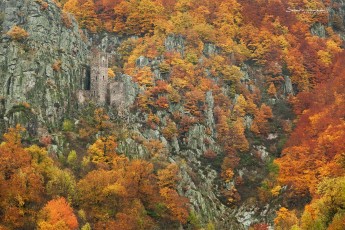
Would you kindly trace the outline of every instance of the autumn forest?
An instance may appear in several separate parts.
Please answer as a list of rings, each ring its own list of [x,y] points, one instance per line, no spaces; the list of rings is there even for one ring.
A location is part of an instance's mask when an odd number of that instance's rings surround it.
[[[210,230],[220,229],[281,230],[345,230],[345,54],[344,50],[345,18],[341,13],[345,9],[342,1],[330,0],[67,0],[29,0],[42,16],[56,10],[61,17],[49,16],[53,23],[58,23],[67,31],[77,31],[80,41],[97,46],[109,53],[108,79],[123,85],[124,104],[133,96],[133,103],[123,107],[99,104],[95,101],[77,105],[71,92],[68,97],[59,97],[59,101],[68,101],[62,113],[56,112],[63,106],[50,97],[44,96],[43,101],[52,101],[55,120],[48,116],[49,105],[29,99],[30,92],[18,98],[7,82],[14,81],[16,71],[0,63],[1,71],[12,74],[0,93],[0,141],[0,229],[77,230],[105,229],[124,230],[171,229]],[[39,49],[28,25],[19,23],[7,29],[0,13],[3,45],[20,47],[12,52],[30,56]],[[52,76],[38,89],[53,90],[58,95],[57,87],[79,89],[75,82],[60,87],[67,77],[67,69],[75,69],[74,77],[78,79],[77,64],[55,57],[49,68]],[[82,56],[81,50],[52,50],[62,57],[70,51],[74,60]],[[116,45],[104,45],[112,36],[116,36]],[[49,70],[37,71],[37,78]],[[108,40],[97,41],[103,36],[107,36]]]

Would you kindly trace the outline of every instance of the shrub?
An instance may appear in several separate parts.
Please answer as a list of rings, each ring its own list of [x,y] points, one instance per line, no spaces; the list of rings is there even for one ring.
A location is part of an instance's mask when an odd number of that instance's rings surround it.
[[[187,61],[195,65],[196,64],[197,64],[199,60],[198,61],[198,56],[194,53],[187,53],[186,58]]]
[[[40,143],[45,146],[49,146],[52,142],[52,137],[49,135],[44,135],[46,136],[42,136],[39,140]]]
[[[204,152],[204,157],[209,159],[213,159],[217,157],[217,155],[213,150],[209,149]]]
[[[9,35],[12,40],[20,41],[26,39],[29,35],[24,29],[18,26],[15,26],[11,28],[7,33],[8,37]]]
[[[77,169],[78,167],[78,157],[76,151],[72,150],[68,155],[67,160],[68,165],[72,167],[73,169]]]
[[[168,63],[164,62],[159,65],[159,69],[162,74],[165,74],[170,72],[170,65]]]
[[[63,131],[72,131],[74,127],[74,125],[72,121],[68,120],[64,120],[63,125]]]
[[[156,129],[157,127],[157,126],[160,122],[160,120],[158,116],[154,114],[150,113],[148,116],[147,120],[147,124],[151,127],[149,128]]]
[[[42,0],[36,0],[35,2],[39,4],[41,6],[41,10],[46,10],[49,6],[50,5],[46,2]]]
[[[72,26],[72,21],[70,15],[66,12],[62,12],[61,19],[66,28],[71,28]]]
[[[177,136],[178,132],[177,126],[176,126],[175,122],[174,122],[170,120],[167,123],[167,125],[162,131],[163,134],[166,139],[170,140],[175,137]]]
[[[169,108],[169,102],[167,98],[163,96],[164,97],[159,97],[156,101],[156,106],[161,109],[165,109]]]
[[[62,64],[61,60],[59,60],[55,61],[55,62],[52,66],[53,70],[57,72],[60,72],[61,70],[61,64]]]
[[[108,77],[110,78],[114,78],[115,76],[115,75],[114,71],[110,68],[108,68]]]

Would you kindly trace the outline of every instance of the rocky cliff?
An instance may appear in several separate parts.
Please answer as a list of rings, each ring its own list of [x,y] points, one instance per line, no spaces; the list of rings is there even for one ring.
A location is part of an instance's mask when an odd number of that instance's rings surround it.
[[[101,50],[113,54],[112,65],[120,68],[124,66],[120,62],[123,55],[119,49],[128,38],[106,33],[94,34],[82,33],[73,17],[65,13],[50,0],[46,0],[47,5],[39,1],[17,0],[19,1],[0,1],[1,38],[0,53],[0,133],[9,126],[18,123],[24,124],[34,138],[39,127],[44,127],[52,134],[59,131],[62,122],[65,118],[78,119],[78,106],[74,93],[80,89],[84,66],[89,63],[88,57],[93,45]],[[210,163],[203,155],[208,149],[221,156],[222,148],[217,142],[214,100],[214,96],[211,90],[206,93],[203,112],[204,121],[192,125],[181,139],[175,136],[168,140],[162,132],[175,112],[186,113],[181,103],[172,104],[168,110],[156,111],[156,115],[161,124],[154,128],[147,125],[148,114],[135,108],[137,97],[146,90],[134,82],[131,76],[119,72],[112,89],[118,99],[113,107],[106,107],[112,119],[124,124],[131,134],[119,141],[117,151],[133,158],[142,158],[147,159],[151,157],[148,148],[143,144],[143,140],[156,140],[163,144],[169,162],[176,162],[179,166],[181,179],[178,189],[181,194],[189,198],[196,221],[203,225],[213,222],[217,229],[247,229],[252,223],[265,222],[272,222],[277,205],[276,200],[263,204],[255,199],[254,189],[258,187],[268,173],[266,167],[273,154],[269,147],[274,146],[273,142],[283,143],[286,136],[271,132],[263,139],[251,141],[246,161],[236,173],[250,183],[241,188],[242,201],[236,206],[227,205],[220,193],[221,189],[231,190],[235,185],[235,181],[225,182],[219,179],[220,163]],[[262,93],[263,101],[273,108],[276,117],[282,117],[286,120],[291,119],[291,108],[286,105],[286,96],[294,93],[294,88],[289,76],[284,76],[277,97],[269,98]],[[255,92],[255,88],[264,89],[263,69],[249,63],[241,65],[241,87],[251,92]],[[163,61],[161,57],[148,58],[140,55],[136,61],[136,68],[150,67],[156,80],[168,79],[170,75],[159,68]],[[178,35],[169,35],[164,40],[164,50],[175,51],[185,57],[185,39]],[[342,6],[330,9],[332,18],[330,22],[339,33],[343,34],[344,2],[338,1]],[[215,54],[220,50],[211,43],[205,43],[202,56],[197,62],[202,62],[204,58]],[[23,39],[14,39],[8,32],[16,26],[24,29],[29,35]],[[320,24],[316,24],[312,29],[313,34],[323,37],[325,28]],[[248,133],[253,120],[252,116],[245,116],[245,123]],[[66,147],[66,143],[57,143],[54,148],[62,149]],[[259,155],[260,161],[256,162],[255,154]],[[235,94],[234,105],[239,95]],[[223,86],[222,91],[229,90]],[[250,85],[246,82],[256,82]]]
[[[101,50],[112,54],[116,58],[121,59],[121,53],[118,49],[127,38],[105,33],[97,34],[83,34],[73,17],[65,13],[50,0],[46,6],[40,1],[29,1],[21,0],[17,1],[0,1],[2,31],[0,51],[0,62],[1,70],[0,77],[1,87],[0,91],[1,99],[0,115],[1,119],[1,132],[7,127],[19,123],[24,124],[33,138],[41,126],[52,134],[58,131],[64,118],[73,118],[78,119],[78,105],[74,95],[80,87],[83,71],[83,67],[89,63],[88,56],[91,51],[91,43]],[[226,184],[221,183],[218,170],[203,157],[204,152],[209,149],[220,154],[222,148],[217,144],[216,137],[214,110],[214,100],[212,91],[207,92],[204,114],[206,119],[204,123],[193,125],[185,135],[187,141],[175,137],[170,140],[166,139],[162,133],[163,128],[171,117],[172,113],[178,111],[184,113],[183,107],[180,103],[172,106],[169,111],[160,111],[156,114],[162,123],[161,127],[154,128],[145,126],[148,114],[133,110],[129,110],[133,105],[138,95],[142,91],[129,75],[119,74],[113,89],[120,101],[113,108],[108,108],[114,119],[118,119],[127,125],[130,132],[145,140],[159,140],[168,153],[169,161],[177,163],[180,167],[181,181],[179,185],[179,192],[190,199],[195,220],[202,225],[212,223],[219,229],[245,229],[253,223],[261,221],[268,216],[269,206],[260,208],[255,201],[248,200],[236,208],[227,206],[220,198],[220,188],[225,186],[229,189],[233,187],[233,182]],[[129,137],[119,142],[118,151],[134,158],[149,158],[150,154],[145,146],[133,138]],[[151,59],[141,56],[136,61],[138,69],[147,66],[154,70],[156,80],[170,77],[158,70],[161,63],[159,57]],[[185,42],[182,36],[172,36],[165,38],[164,46],[167,51],[177,51],[184,57]],[[16,25],[29,33],[27,38],[19,40],[13,39],[8,33]],[[217,53],[217,48],[211,44],[206,44],[204,48],[204,55],[209,56]],[[254,180],[262,180],[255,175],[260,168],[251,169],[243,168],[244,173],[253,174]],[[52,150],[58,149],[62,153],[69,140],[53,145]],[[251,74],[249,69],[243,69],[243,73],[248,80],[254,80],[255,76]],[[287,79],[287,89],[292,90],[291,82]]]
[[[73,18],[66,14],[62,14],[60,9],[51,0],[44,4],[40,1],[28,1],[21,0],[17,1],[0,1],[1,28],[0,63],[1,68],[0,79],[0,89],[1,101],[0,114],[2,123],[1,127],[2,131],[5,125],[20,123],[25,124],[29,131],[35,133],[39,124],[45,126],[52,131],[59,127],[64,117],[70,115],[77,106],[74,94],[80,85],[82,67],[86,64],[89,51],[88,41],[81,31]],[[28,37],[23,40],[12,39],[7,33],[16,25],[28,32]]]

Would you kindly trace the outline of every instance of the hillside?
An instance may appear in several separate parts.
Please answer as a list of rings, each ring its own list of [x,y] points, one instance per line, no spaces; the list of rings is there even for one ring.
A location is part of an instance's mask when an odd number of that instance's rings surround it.
[[[0,229],[254,229],[344,229],[344,188],[345,91],[344,76],[345,58],[343,49],[345,4],[341,1],[301,0],[144,0],[19,0],[15,1],[0,1],[1,44],[0,49],[0,143]]]

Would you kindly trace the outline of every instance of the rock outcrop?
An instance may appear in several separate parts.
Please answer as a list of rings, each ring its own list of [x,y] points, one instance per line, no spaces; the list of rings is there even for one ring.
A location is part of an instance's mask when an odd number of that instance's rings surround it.
[[[57,128],[64,117],[72,114],[77,106],[77,101],[74,94],[80,85],[80,79],[82,72],[82,66],[86,63],[89,50],[88,41],[79,28],[75,20],[67,14],[62,14],[61,10],[51,0],[45,1],[49,4],[45,7],[37,1],[17,0],[19,1],[0,1],[1,25],[2,29],[0,49],[0,92],[1,101],[0,114],[0,120],[4,120],[1,129],[6,125],[10,124],[21,123],[34,133],[40,123],[50,130]],[[24,40],[14,40],[6,33],[15,26],[20,26],[30,35]]]

